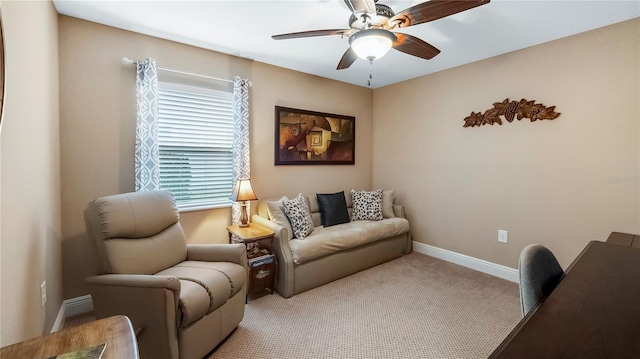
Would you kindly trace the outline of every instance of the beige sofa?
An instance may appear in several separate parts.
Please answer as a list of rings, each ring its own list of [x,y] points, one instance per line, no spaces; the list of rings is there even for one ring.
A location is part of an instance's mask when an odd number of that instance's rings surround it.
[[[258,203],[258,214],[252,216],[252,221],[268,228],[275,232],[273,249],[277,259],[278,266],[275,289],[286,298],[382,263],[411,252],[411,238],[409,230],[409,223],[405,217],[404,207],[400,205],[392,205],[394,218],[385,218],[379,221],[355,221],[322,228],[319,208],[315,193],[306,195],[314,226],[313,232],[303,240],[292,238],[289,229],[270,218],[267,203],[278,200],[266,200]],[[350,192],[345,190],[345,197],[350,216],[352,206]]]
[[[246,255],[245,245],[239,244],[188,244],[179,221],[179,214],[172,194],[165,191],[152,191],[121,194],[99,198],[89,203],[84,213],[88,237],[96,244],[99,257],[98,274],[87,278],[86,282],[93,301],[96,317],[101,318],[121,314],[129,317],[135,329],[141,358],[166,359],[201,359],[212,350],[234,330],[243,318],[245,309]]]

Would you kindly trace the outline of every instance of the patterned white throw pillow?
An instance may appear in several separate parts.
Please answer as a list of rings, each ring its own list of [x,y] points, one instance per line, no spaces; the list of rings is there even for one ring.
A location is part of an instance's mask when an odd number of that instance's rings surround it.
[[[373,191],[361,191],[351,190],[352,202],[353,202],[352,213],[352,221],[363,220],[383,220],[382,205],[382,201],[383,189]]]
[[[291,200],[284,200],[283,203],[284,210],[292,226],[294,235],[298,239],[303,239],[313,232],[314,228],[313,221],[305,199],[300,193],[298,196]]]

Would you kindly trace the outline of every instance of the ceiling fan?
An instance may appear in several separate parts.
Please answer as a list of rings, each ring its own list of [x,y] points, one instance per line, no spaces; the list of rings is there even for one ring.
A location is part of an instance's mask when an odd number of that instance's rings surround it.
[[[395,14],[389,6],[377,3],[379,0],[343,0],[352,13],[349,20],[350,29],[338,29],[316,30],[282,34],[271,36],[276,40],[333,35],[348,36],[350,46],[342,57],[336,69],[341,70],[350,67],[358,57],[371,62],[384,56],[391,48],[418,57],[429,60],[439,54],[440,50],[420,39],[412,35],[396,32],[394,30],[432,21],[464,11],[490,2],[490,0],[432,0],[413,6]]]

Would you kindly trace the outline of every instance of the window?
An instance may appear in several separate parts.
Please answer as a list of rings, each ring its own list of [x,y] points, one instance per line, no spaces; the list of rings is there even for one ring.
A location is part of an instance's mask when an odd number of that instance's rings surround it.
[[[158,128],[159,136],[160,188],[174,193],[179,210],[212,208],[230,206],[232,202],[229,198],[233,188],[233,158],[232,154],[233,134],[233,93],[170,83],[159,82],[159,121]]]

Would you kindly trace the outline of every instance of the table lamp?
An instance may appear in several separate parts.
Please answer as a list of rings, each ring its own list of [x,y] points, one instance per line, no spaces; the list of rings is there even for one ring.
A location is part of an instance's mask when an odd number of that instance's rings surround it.
[[[241,178],[237,180],[237,181],[231,196],[230,197],[231,200],[241,203],[241,222],[238,227],[248,227],[247,201],[256,200],[258,199],[254,193],[252,188],[251,183],[249,178]]]

